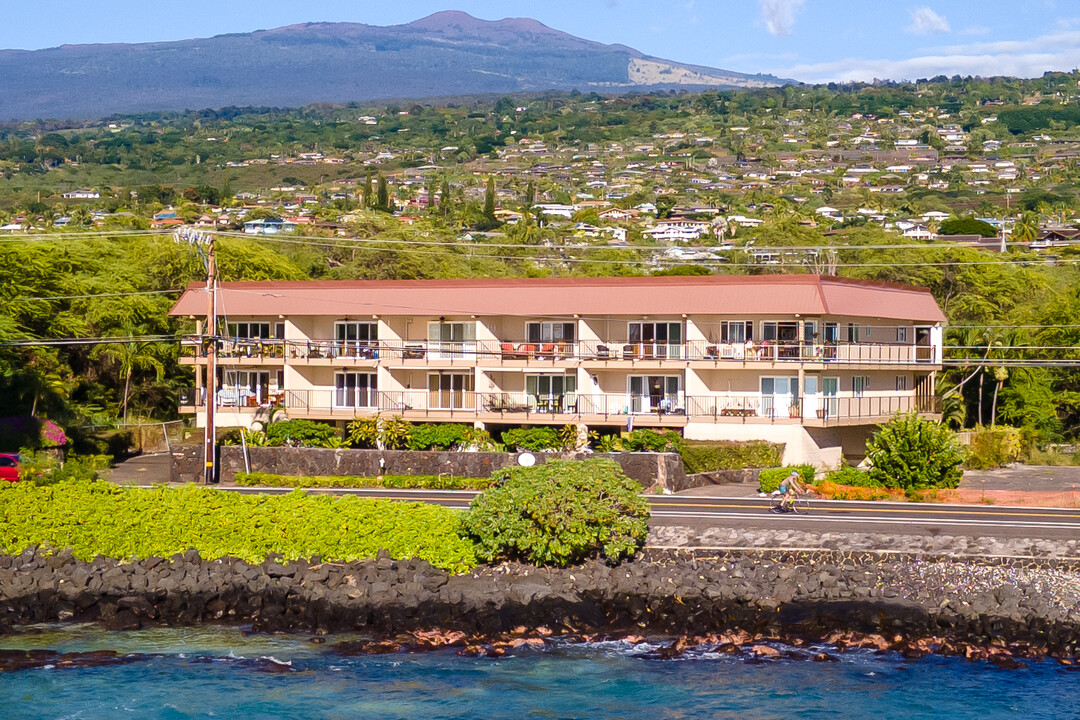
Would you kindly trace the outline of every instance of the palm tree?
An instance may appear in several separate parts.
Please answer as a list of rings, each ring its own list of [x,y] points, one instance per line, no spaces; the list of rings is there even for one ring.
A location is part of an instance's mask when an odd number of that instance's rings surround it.
[[[1024,212],[1012,228],[1012,239],[1016,242],[1030,242],[1036,239],[1039,235],[1041,229],[1039,218],[1034,212]]]
[[[123,422],[127,424],[132,378],[135,372],[152,370],[158,382],[164,377],[165,367],[158,355],[158,345],[143,341],[131,341],[100,345],[93,351],[93,357],[106,359],[117,365],[124,382],[121,404]],[[136,333],[129,326],[124,334],[131,336]]]

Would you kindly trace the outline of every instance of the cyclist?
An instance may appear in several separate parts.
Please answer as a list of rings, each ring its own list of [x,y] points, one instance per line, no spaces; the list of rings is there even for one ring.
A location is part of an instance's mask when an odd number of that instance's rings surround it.
[[[799,482],[800,477],[798,471],[793,470],[790,475],[781,482],[779,488],[782,498],[779,508],[780,512],[788,512],[793,510],[793,504],[798,494],[806,492]]]

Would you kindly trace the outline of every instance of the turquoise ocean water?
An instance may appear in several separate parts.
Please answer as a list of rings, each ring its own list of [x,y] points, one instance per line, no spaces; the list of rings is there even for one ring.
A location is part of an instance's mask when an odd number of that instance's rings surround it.
[[[895,718],[919,720],[1080,718],[1080,672],[1070,672],[1054,662],[1030,663],[1020,670],[1002,670],[958,659],[926,658],[910,663],[893,654],[880,656],[864,651],[842,654],[838,663],[795,661],[762,662],[705,654],[675,661],[644,660],[623,642],[588,645],[557,644],[550,650],[497,659],[459,657],[452,651],[415,655],[340,657],[329,646],[310,643],[309,636],[246,636],[231,628],[163,629],[113,634],[92,626],[70,626],[31,635],[0,637],[0,649],[48,648],[61,651],[112,650],[152,654],[130,665],[81,669],[46,668],[0,673],[0,720],[137,718],[146,720],[195,718],[398,719],[709,718],[751,720],[779,718]]]

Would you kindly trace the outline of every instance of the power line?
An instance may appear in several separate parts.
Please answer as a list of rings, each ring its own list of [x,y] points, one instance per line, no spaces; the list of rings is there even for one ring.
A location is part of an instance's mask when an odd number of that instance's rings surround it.
[[[171,290],[139,291],[116,293],[103,293],[76,295],[56,296],[17,296],[10,298],[6,300],[36,300],[47,301],[100,298],[144,296],[181,293],[185,291],[183,289]]]

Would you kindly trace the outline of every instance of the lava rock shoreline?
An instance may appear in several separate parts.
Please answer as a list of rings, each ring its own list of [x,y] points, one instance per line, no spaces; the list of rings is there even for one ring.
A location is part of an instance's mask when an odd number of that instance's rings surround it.
[[[363,633],[372,639],[350,649],[356,652],[397,652],[459,647],[464,654],[495,654],[543,640],[553,634],[582,640],[668,638],[657,654],[674,657],[690,648],[705,646],[769,657],[766,641],[776,640],[796,647],[813,643],[897,651],[911,658],[934,652],[983,659],[1052,656],[1072,663],[1080,650],[1080,562],[1049,559],[952,559],[938,556],[829,551],[708,551],[647,550],[632,562],[613,567],[595,561],[563,570],[514,564],[484,566],[464,575],[451,575],[421,560],[395,561],[382,552],[376,560],[352,563],[268,560],[257,566],[235,559],[203,560],[196,552],[124,563],[102,558],[84,563],[67,552],[26,551],[18,556],[0,555],[0,634],[18,631],[19,626],[50,622],[99,622],[109,629],[124,630],[157,625],[248,624],[257,632]]]

